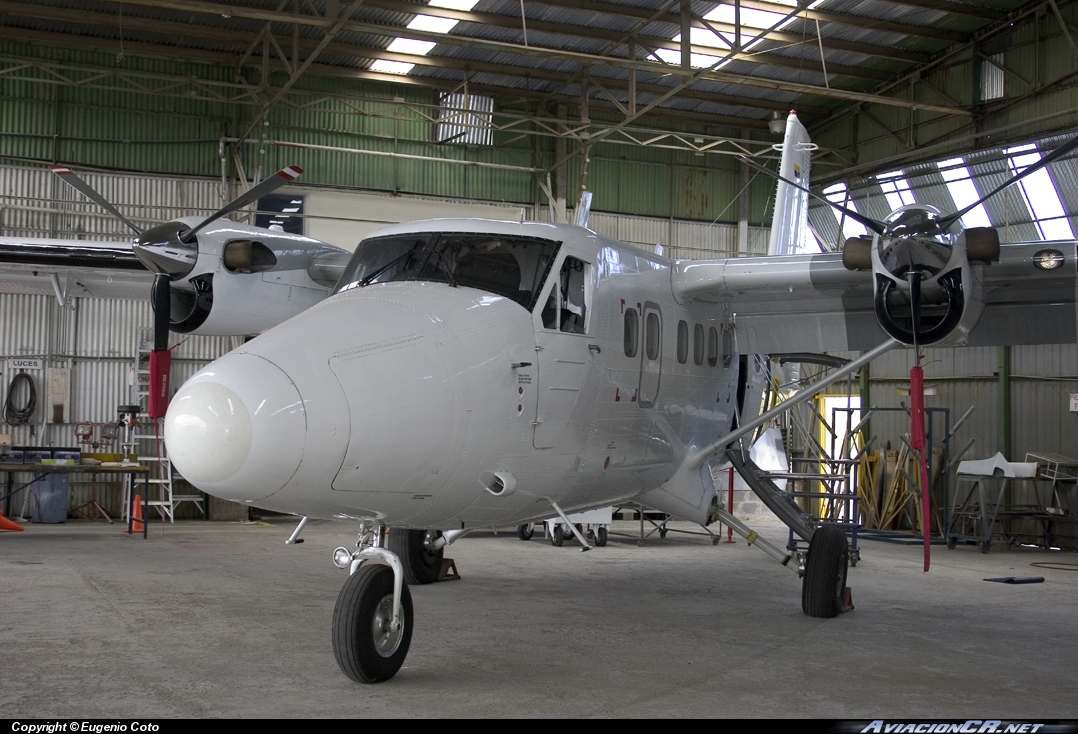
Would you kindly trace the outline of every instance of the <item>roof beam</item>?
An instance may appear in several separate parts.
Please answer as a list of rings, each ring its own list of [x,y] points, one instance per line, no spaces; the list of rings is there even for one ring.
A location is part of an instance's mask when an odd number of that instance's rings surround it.
[[[983,3],[959,3],[946,0],[890,0],[893,4],[910,6],[939,11],[997,22],[1005,19],[1009,16],[1006,11],[985,7]]]
[[[816,20],[862,28],[892,32],[919,37],[952,42],[964,42],[969,40],[970,34],[931,27],[910,24],[865,16],[842,13],[825,10],[804,8],[797,13],[799,17],[809,20]],[[790,6],[763,0],[740,0],[741,7],[755,9],[784,14],[790,12]]]
[[[314,27],[321,27],[323,21],[319,16],[279,12],[239,5],[230,5],[199,0],[123,0],[125,5],[150,7],[211,15],[271,21],[286,24]],[[888,47],[824,38],[823,47],[915,63],[925,63],[930,59],[927,54]],[[655,12],[646,9],[595,0],[543,0],[544,4],[549,4],[561,7],[577,7],[581,9],[627,17],[651,19]],[[804,40],[800,34],[776,31],[762,35],[767,40],[798,44]],[[373,32],[372,27],[388,27],[373,23],[353,22],[345,25],[345,30],[364,32]],[[680,25],[679,15],[672,13],[666,13],[655,19],[676,26]],[[735,27],[731,24],[709,23],[711,27],[724,32],[735,33]],[[422,8],[424,13],[435,10],[426,6],[419,6],[409,12]],[[694,27],[706,27],[701,21],[694,19],[692,23]],[[453,11],[465,15],[472,15],[461,11]],[[481,19],[467,22],[482,23]],[[441,34],[429,34],[437,37]]]
[[[420,5],[402,0],[366,0],[365,6],[403,13],[419,14],[517,30],[522,26],[519,16],[459,11],[447,8]],[[527,25],[529,29],[576,37],[606,40],[623,44],[630,33],[529,19]],[[732,56],[734,60],[760,64],[803,69],[807,60],[767,53],[739,53]],[[881,71],[846,65],[828,64],[828,72],[835,75],[886,81],[894,75]],[[642,45],[680,51],[681,45],[670,38],[632,34],[633,38]],[[692,53],[713,55],[726,53],[726,49],[697,45],[693,45]],[[808,61],[814,68],[820,65]]]
[[[415,55],[390,52],[382,48],[367,48],[331,42],[321,53],[353,58],[365,62],[380,58],[428,67],[450,69],[465,72],[483,72],[524,79],[528,78],[565,84],[577,83],[577,76],[571,73],[547,71],[542,69],[427,55]],[[245,33],[224,29],[133,17],[127,17],[124,26],[133,31],[144,31],[175,36],[190,35],[194,27],[202,37],[217,41],[249,44],[267,32]],[[782,112],[791,107],[788,102],[761,99],[689,89],[679,94],[681,98],[727,105]],[[53,33],[48,36],[51,43],[83,47],[89,42],[97,46],[104,39]],[[80,13],[81,22],[112,27],[116,19],[107,14],[85,11]],[[190,58],[186,48],[147,43],[155,54],[163,54],[181,58]],[[637,81],[637,91],[659,95],[668,91],[669,87],[659,84],[649,84]],[[827,108],[802,104],[799,108],[805,115],[825,117],[831,114]],[[599,77],[606,86],[627,91],[628,81],[615,78]],[[47,18],[53,18],[59,9],[34,5],[32,12]],[[260,56],[247,55],[241,60],[243,64],[259,69],[263,61]],[[318,44],[314,41],[299,40],[300,48],[310,54]],[[211,58],[232,65],[236,63],[235,56],[225,54]],[[316,65],[309,73],[326,75],[327,65]],[[0,13],[15,4],[0,0]],[[24,32],[10,26],[5,32],[14,35]],[[376,78],[399,79],[399,75],[385,74]],[[287,74],[293,72],[286,60],[281,59]],[[423,83],[426,77],[409,77]],[[651,71],[662,71],[650,63]],[[441,84],[427,84],[440,88]]]
[[[523,55],[571,61],[585,66],[602,65],[627,69],[633,68],[650,73],[677,72],[676,67],[663,66],[654,62],[516,44],[490,40],[418,31],[408,28],[350,21],[345,28],[374,34],[486,49]],[[971,114],[967,109],[932,104],[900,98],[865,93],[857,91],[718,71],[707,71],[697,75],[701,80],[719,82],[792,93],[909,108],[914,108],[965,116]],[[60,8],[0,0],[0,11],[16,15],[69,19]],[[226,6],[189,0],[124,0],[133,3],[221,9]],[[323,27],[325,22],[321,17],[286,14],[275,14],[271,11],[255,10],[249,14],[261,16],[279,15],[282,23],[301,18],[305,25]],[[124,23],[131,29],[137,21],[148,25],[145,29],[161,31],[164,22],[154,19],[139,19],[127,15]],[[206,36],[209,26],[182,24],[184,30],[179,35],[190,36],[193,26]],[[109,14],[99,13],[92,16],[107,18],[110,29],[114,20]],[[234,31],[228,31],[230,39],[235,40],[240,36]],[[79,18],[90,19],[91,13],[82,11]],[[747,97],[741,104],[752,105]],[[235,6],[239,13],[242,6]]]

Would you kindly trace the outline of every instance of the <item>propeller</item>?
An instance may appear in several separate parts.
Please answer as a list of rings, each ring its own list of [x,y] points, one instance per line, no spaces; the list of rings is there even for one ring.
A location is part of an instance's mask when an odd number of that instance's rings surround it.
[[[198,258],[197,233],[214,221],[256,201],[280,187],[295,180],[303,171],[298,166],[288,166],[259,183],[192,227],[178,221],[170,221],[143,231],[134,225],[100,194],[65,166],[51,165],[50,170],[85,196],[115,216],[137,234],[132,250],[141,263],[155,275],[151,298],[154,314],[154,347],[151,356],[151,386],[148,412],[152,418],[163,416],[168,400],[168,378],[170,363],[168,343],[172,302],[171,282],[186,277],[193,270]]]
[[[738,157],[742,162],[808,194],[875,233],[877,238],[850,238],[843,249],[843,262],[851,269],[873,268],[872,247],[878,243],[879,262],[887,274],[874,275],[875,303],[877,317],[886,333],[914,347],[915,363],[910,372],[911,420],[910,443],[920,457],[922,496],[922,527],[924,542],[924,572],[930,568],[930,513],[928,474],[925,441],[924,396],[921,345],[942,340],[957,326],[963,316],[967,299],[962,276],[952,261],[951,251],[956,241],[965,247],[967,260],[995,261],[999,253],[998,233],[992,228],[973,228],[962,231],[956,240],[953,229],[963,216],[1003,190],[1078,148],[1077,135],[961,210],[945,215],[930,207],[912,205],[893,212],[885,222],[878,221],[835,203],[796,182],[780,175],[742,155]],[[925,302],[924,280],[933,280],[931,285],[946,304],[946,311],[926,325],[923,310]],[[908,288],[910,329],[905,329],[891,313],[891,295],[901,286]]]

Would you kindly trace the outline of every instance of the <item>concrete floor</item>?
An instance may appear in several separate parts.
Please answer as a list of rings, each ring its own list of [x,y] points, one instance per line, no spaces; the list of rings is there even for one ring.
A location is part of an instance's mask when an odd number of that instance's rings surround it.
[[[190,521],[170,526],[152,525],[150,540],[128,537],[100,521],[71,521],[0,536],[0,717],[170,717],[471,716],[494,717],[668,716],[878,718],[889,717],[1077,719],[1078,573],[1029,567],[1032,561],[1078,562],[1075,554],[1019,549],[982,555],[976,547],[935,548],[932,573],[922,574],[921,548],[862,540],[862,561],[849,573],[856,610],[831,621],[809,618],[800,611],[800,585],[795,575],[744,543],[714,546],[704,538],[672,534],[641,549],[631,537],[613,536],[609,545],[582,555],[573,541],[558,549],[538,538],[524,544],[511,533],[477,533],[450,547],[464,580],[412,588],[417,623],[407,661],[395,680],[372,686],[355,685],[338,670],[330,644],[331,613],[345,575],[331,564],[331,549],[354,542],[351,525],[311,523],[302,546],[284,546],[293,523],[239,525]],[[1044,584],[1014,586],[983,582],[984,577],[1044,575]],[[783,527],[771,526],[761,534],[783,543]],[[618,523],[615,532],[634,533],[633,523]]]

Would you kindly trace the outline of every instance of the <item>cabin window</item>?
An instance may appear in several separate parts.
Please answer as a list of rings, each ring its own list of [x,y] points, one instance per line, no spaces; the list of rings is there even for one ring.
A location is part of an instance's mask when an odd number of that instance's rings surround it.
[[[421,232],[409,234],[374,238],[361,241],[336,287],[334,293],[378,283],[421,280],[445,283],[452,287],[467,287],[487,291],[510,299],[531,310],[539,299],[540,289],[555,259],[560,243],[530,237],[465,233]]]
[[[719,346],[718,333],[716,327],[710,327],[708,334],[707,357],[709,367],[715,367],[718,362],[718,356]]]
[[[660,324],[658,314],[651,312],[646,316],[646,349],[647,359],[652,361],[658,359],[660,348]]]
[[[698,366],[703,365],[704,355],[704,329],[702,325],[696,324],[694,328],[694,337],[693,354],[694,364]]]
[[[635,309],[630,308],[625,311],[624,322],[624,351],[626,356],[632,358],[636,357],[638,350],[638,342],[639,320],[638,315]]]
[[[722,340],[723,346],[723,366],[727,368],[731,366],[734,349],[734,342],[733,329],[727,327],[723,332]]]
[[[680,319],[677,329],[677,360],[679,364],[685,364],[688,357],[688,326],[686,321]]]

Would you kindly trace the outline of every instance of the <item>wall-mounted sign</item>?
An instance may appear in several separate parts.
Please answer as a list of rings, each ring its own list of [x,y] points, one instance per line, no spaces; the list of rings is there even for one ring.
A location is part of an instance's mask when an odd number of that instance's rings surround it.
[[[26,369],[42,369],[43,365],[43,360],[30,358],[16,358],[8,360],[9,369],[13,370]]]
[[[1071,412],[1078,412],[1078,393],[1070,393],[1070,399],[1069,403]]]

